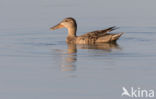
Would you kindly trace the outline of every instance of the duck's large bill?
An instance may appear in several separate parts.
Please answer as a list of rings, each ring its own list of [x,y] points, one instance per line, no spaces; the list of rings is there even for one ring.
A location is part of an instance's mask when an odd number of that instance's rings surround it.
[[[64,26],[60,24],[58,24],[50,28],[50,30],[55,30],[61,28],[65,27]]]

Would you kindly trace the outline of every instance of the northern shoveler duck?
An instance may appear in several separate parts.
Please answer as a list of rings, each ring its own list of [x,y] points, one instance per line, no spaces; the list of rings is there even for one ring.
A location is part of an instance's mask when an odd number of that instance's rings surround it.
[[[88,44],[103,43],[107,43],[116,42],[123,33],[124,32],[120,33],[114,34],[110,33],[112,34],[108,33],[118,28],[114,26],[103,30],[99,30],[91,32],[78,36],[76,34],[77,28],[77,24],[75,19],[70,17],[67,18],[66,18],[60,22],[60,23],[55,26],[50,28],[51,30],[55,30],[61,28],[67,28],[68,32],[68,37],[67,35],[66,42],[68,43],[83,44]]]

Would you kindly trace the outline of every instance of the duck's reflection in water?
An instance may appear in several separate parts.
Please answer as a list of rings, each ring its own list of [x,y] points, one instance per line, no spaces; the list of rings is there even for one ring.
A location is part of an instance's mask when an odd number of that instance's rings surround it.
[[[71,44],[67,44],[67,51],[62,53],[62,50],[61,52],[59,51],[61,53],[60,57],[61,55],[61,58],[59,62],[61,66],[61,71],[75,71],[76,69],[77,54],[77,50],[80,49],[86,49],[90,50],[93,49],[92,52],[93,53],[95,53],[99,50],[103,51],[103,53],[108,53],[112,52],[113,49],[121,49],[118,45],[117,43],[97,43],[99,44],[85,45],[81,45]],[[88,54],[89,56],[89,53]]]
[[[77,49],[75,44],[67,44],[68,46],[66,54],[65,52],[64,55],[62,57],[63,61],[62,59],[61,70],[62,71],[75,71],[76,69],[75,63],[77,60]]]

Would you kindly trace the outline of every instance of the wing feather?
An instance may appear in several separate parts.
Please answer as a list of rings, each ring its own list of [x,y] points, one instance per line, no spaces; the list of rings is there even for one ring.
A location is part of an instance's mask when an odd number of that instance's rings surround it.
[[[119,28],[115,26],[112,27],[110,27],[106,29],[102,30],[98,30],[86,33],[86,34],[81,35],[81,37],[100,37],[108,33],[109,32],[110,32]]]

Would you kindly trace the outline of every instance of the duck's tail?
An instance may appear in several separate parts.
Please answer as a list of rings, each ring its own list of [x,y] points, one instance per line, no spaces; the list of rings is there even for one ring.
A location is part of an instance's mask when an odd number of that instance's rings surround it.
[[[124,34],[124,32],[119,33],[115,34],[111,37],[113,38],[110,40],[114,42],[120,38],[120,36]]]

